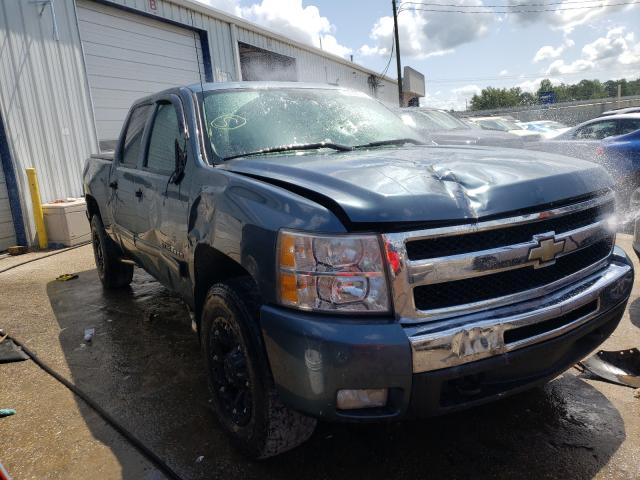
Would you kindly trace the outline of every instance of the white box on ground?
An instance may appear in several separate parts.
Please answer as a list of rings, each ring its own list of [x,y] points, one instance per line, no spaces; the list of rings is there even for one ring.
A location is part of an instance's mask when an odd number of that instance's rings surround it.
[[[50,244],[60,244],[66,246],[73,246],[90,240],[90,226],[86,217],[86,201],[82,198],[67,198],[67,199],[44,204],[42,206],[47,237]]]

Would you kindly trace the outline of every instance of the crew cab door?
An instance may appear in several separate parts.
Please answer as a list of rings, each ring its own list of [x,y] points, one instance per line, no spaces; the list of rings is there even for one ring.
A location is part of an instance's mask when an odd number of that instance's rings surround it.
[[[144,185],[141,202],[141,207],[146,215],[144,225],[136,241],[144,267],[167,286],[179,292],[188,287],[188,273],[186,261],[187,235],[190,178],[183,175],[184,171],[180,172],[176,156],[177,149],[186,155],[188,148],[187,136],[182,105],[178,95],[170,95],[157,100],[149,127],[148,139],[140,172]]]
[[[127,251],[133,257],[138,258],[135,238],[146,221],[144,212],[140,209],[142,185],[143,179],[140,174],[141,170],[143,150],[143,139],[154,105],[150,103],[137,106],[132,109],[125,123],[125,127],[115,153],[114,164],[109,181],[109,186],[112,192],[110,204],[111,214],[114,221],[113,230],[123,249]]]

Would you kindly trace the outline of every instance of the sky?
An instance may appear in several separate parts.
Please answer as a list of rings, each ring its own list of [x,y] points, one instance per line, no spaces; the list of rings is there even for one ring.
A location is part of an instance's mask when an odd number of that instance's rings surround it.
[[[520,87],[526,91],[536,91],[541,79],[548,78],[554,83],[575,83],[584,78],[606,80],[623,78],[634,79],[640,77],[640,0],[430,0],[398,1],[400,6],[399,21],[402,66],[409,65],[426,76],[426,95],[420,104],[441,108],[463,109],[472,96],[485,87]],[[355,62],[375,71],[383,72],[389,63],[387,75],[396,79],[395,57],[389,64],[393,33],[392,0],[197,0],[283,34],[349,59],[352,54]]]

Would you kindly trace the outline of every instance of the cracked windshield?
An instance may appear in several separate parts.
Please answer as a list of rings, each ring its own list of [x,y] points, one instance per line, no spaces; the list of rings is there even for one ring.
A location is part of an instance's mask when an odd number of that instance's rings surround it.
[[[640,0],[0,0],[0,480],[161,480],[314,480],[497,479],[640,480],[640,256]]]

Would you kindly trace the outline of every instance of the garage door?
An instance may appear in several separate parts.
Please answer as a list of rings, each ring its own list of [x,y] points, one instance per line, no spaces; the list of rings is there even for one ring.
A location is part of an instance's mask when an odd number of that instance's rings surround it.
[[[132,102],[142,97],[174,86],[200,82],[199,70],[204,75],[202,63],[198,69],[198,62],[202,59],[200,38],[194,31],[116,8],[85,0],[79,0],[76,5],[89,85],[92,97],[98,138],[103,149],[109,147],[119,135],[123,121]]]
[[[16,245],[16,240],[14,226],[10,208],[4,174],[1,167],[0,169],[0,252],[5,250],[10,246]]]

